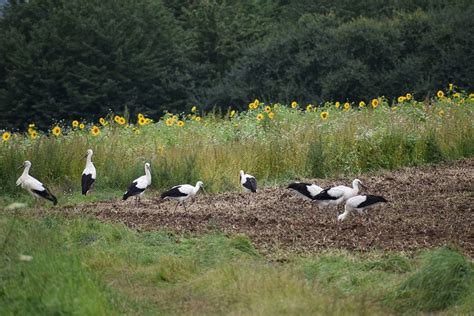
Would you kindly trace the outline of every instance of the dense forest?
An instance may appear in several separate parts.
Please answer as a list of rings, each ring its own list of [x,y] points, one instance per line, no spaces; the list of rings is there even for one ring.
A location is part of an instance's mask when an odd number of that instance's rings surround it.
[[[214,0],[31,0],[27,1],[10,1],[0,8],[0,126],[10,128],[24,128],[30,120],[44,127],[58,119],[75,118],[94,119],[110,111],[123,111],[126,107],[131,113],[142,112],[157,118],[164,110],[185,111],[197,104],[201,109],[224,108],[243,108],[256,97],[265,102],[287,102],[294,100],[316,104],[324,100],[359,101],[382,95],[392,98],[410,91],[419,100],[448,83],[453,83],[461,89],[471,90],[474,79],[474,3],[470,0],[371,0],[363,1],[341,0],[250,0],[236,1]]]

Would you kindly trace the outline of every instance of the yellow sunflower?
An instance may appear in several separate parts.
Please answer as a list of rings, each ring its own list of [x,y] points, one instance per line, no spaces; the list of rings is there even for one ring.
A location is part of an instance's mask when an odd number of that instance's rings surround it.
[[[101,117],[100,119],[99,117],[99,121],[101,125],[105,126],[107,123],[105,119]]]
[[[138,119],[138,122],[140,126],[142,126],[146,124],[146,119],[143,117],[142,117]]]
[[[230,118],[231,118],[235,116],[236,112],[237,111],[233,110],[230,112],[230,116],[229,114]]]
[[[29,135],[30,134],[36,130],[32,127],[29,127],[28,130]]]
[[[120,117],[119,120],[119,122],[117,122],[121,125],[123,125],[127,122],[126,121],[124,117]]]
[[[33,130],[30,134],[31,139],[33,139],[33,140],[37,138],[38,137],[38,133],[37,132]]]
[[[177,124],[179,127],[183,127],[185,125],[184,121],[180,120],[177,122]]]
[[[59,135],[60,137],[61,132],[61,128],[59,126],[55,126],[52,130],[53,135],[58,137]]]
[[[324,121],[328,119],[329,113],[326,111],[322,111],[324,112],[321,112],[320,116],[323,121],[324,119]]]
[[[263,114],[259,113],[261,114],[258,114],[256,118],[258,121],[262,121],[264,118]]]
[[[439,118],[440,117],[443,117],[445,113],[444,110],[440,110],[438,113]]]
[[[149,118],[145,118],[145,125],[148,125],[152,123],[153,121],[153,120]]]
[[[79,126],[79,121],[75,120],[72,121],[72,125],[75,129],[76,128]]]
[[[470,93],[469,96],[469,98],[472,102],[474,99],[474,93]]]
[[[338,101],[334,103],[336,104],[335,105],[336,109],[339,109],[340,107],[340,102]]]
[[[437,97],[441,99],[442,98],[444,97],[444,92],[441,90],[440,89],[437,93]]]
[[[201,117],[200,116],[196,116],[195,119],[196,122],[200,122],[201,121]]]
[[[378,107],[379,103],[378,99],[372,99],[371,104],[372,108],[374,108],[374,109]]]
[[[254,103],[252,102],[253,103],[249,103],[248,107],[250,108],[248,109],[254,109]]]
[[[142,132],[139,131],[141,130],[137,128],[133,128],[132,131],[134,134],[138,135]]]
[[[79,126],[80,129],[84,129],[85,128],[85,124],[81,123]]]
[[[2,135],[2,140],[5,142],[9,140],[11,136],[11,133],[9,132],[4,132]]]
[[[194,105],[191,110],[192,113],[196,113],[197,109],[196,105],[195,107]]]
[[[274,119],[274,114],[275,116],[274,112],[269,112],[268,115],[269,119],[272,120]]]
[[[174,120],[171,118],[167,118],[165,122],[166,125],[168,126],[172,126],[174,124]]]
[[[360,101],[359,104],[359,108],[362,108],[366,106],[366,103],[364,101]]]
[[[449,91],[453,91],[454,85],[451,83],[449,83]]]
[[[115,115],[114,120],[116,123],[120,123],[120,121],[121,117],[117,115]]]
[[[142,113],[138,113],[137,118],[139,119],[144,118],[144,115]]]
[[[297,108],[298,107],[298,103],[296,101],[292,101],[291,106],[293,109]]]
[[[260,103],[261,102],[257,99],[255,99],[254,102],[254,107],[257,108],[259,107]]]
[[[265,111],[266,113],[270,113],[272,109],[271,108],[271,107],[267,105],[266,107],[265,105]]]
[[[406,99],[406,97],[404,96],[399,96],[397,99],[398,103],[403,103]]]
[[[344,105],[344,107],[343,111],[348,111],[351,107],[350,103],[349,102],[345,102]]]
[[[97,126],[93,125],[95,126],[92,126],[91,130],[91,134],[94,136],[98,136],[100,134],[100,130]]]
[[[308,104],[306,107],[306,111],[308,112],[312,111],[313,107],[311,104]]]
[[[453,97],[456,98],[460,98],[461,96],[462,95],[458,92],[457,92],[453,94]]]
[[[407,101],[408,99],[408,101],[412,100],[413,97],[411,93],[407,93],[405,97]]]

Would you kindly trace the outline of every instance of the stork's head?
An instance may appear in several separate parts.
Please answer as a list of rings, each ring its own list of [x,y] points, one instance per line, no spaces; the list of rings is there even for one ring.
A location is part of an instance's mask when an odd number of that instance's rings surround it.
[[[204,187],[204,183],[202,181],[198,181],[196,184],[197,187]]]
[[[357,187],[359,186],[365,189],[366,187],[363,185],[361,180],[357,179],[354,179],[352,183],[353,187]]]
[[[94,154],[93,153],[92,149],[88,149],[85,154],[84,157],[84,158],[89,157],[90,157]]]
[[[31,162],[27,160],[23,162],[21,166],[18,167],[18,169],[30,167],[31,166]]]
[[[151,167],[150,163],[145,163],[145,169],[151,172]]]

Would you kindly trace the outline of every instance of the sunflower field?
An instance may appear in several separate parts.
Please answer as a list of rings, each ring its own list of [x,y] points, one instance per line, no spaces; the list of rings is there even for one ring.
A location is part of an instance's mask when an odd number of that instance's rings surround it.
[[[468,157],[474,155],[474,95],[458,91],[450,84],[445,91],[441,90],[429,99],[418,102],[410,92],[391,102],[383,97],[357,102],[328,102],[321,104],[299,104],[297,99],[289,104],[265,104],[256,99],[248,105],[248,110],[239,112],[231,107],[225,113],[218,111],[203,113],[197,105],[192,107],[190,113],[165,113],[161,118],[152,118],[140,113],[135,118],[126,113],[108,113],[95,122],[79,120],[55,122],[48,131],[38,130],[31,121],[26,132],[1,130],[0,163],[1,191],[14,195],[20,192],[14,185],[19,172],[16,168],[25,160],[32,161],[32,173],[64,195],[79,190],[79,178],[85,162],[81,159],[88,148],[94,149],[93,159],[98,171],[97,190],[112,191],[121,190],[142,171],[144,162],[151,162],[153,178],[152,186],[161,189],[177,183],[204,181],[211,192],[232,191],[238,188],[238,170],[250,170],[265,186],[277,185],[290,179],[297,179],[357,174],[382,169],[390,169]]]

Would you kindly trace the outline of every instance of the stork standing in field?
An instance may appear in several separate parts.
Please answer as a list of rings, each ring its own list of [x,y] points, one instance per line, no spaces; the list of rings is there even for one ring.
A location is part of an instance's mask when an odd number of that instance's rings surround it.
[[[243,170],[240,170],[240,181],[241,185],[245,192],[256,192],[257,190],[257,182],[255,177],[251,175],[247,174],[245,174]]]
[[[361,214],[366,213],[366,210],[378,204],[378,203],[382,203],[389,202],[385,198],[381,196],[369,195],[359,195],[352,197],[346,201],[344,213],[340,214],[338,217],[338,221],[344,221],[349,214],[354,210]],[[370,223],[370,217],[369,219],[369,225]]]
[[[174,209],[175,211],[179,204],[182,204],[186,212],[185,201],[190,198],[197,194],[200,188],[204,186],[203,181],[198,181],[195,186],[187,184],[179,185],[173,187],[169,190],[161,194],[161,199],[164,200],[168,199],[178,201]]]
[[[93,153],[92,149],[88,149],[85,156],[86,160],[86,165],[84,170],[82,174],[81,184],[82,186],[82,195],[86,195],[89,190],[91,190],[92,187],[96,179],[96,169],[94,165],[91,160]]]
[[[318,194],[323,190],[322,188],[314,184],[298,182],[294,182],[289,184],[287,188],[293,190],[301,197],[305,200],[308,201],[314,201],[314,197]]]
[[[16,186],[21,185],[22,188],[28,191],[31,195],[35,197],[36,201],[36,205],[37,207],[38,199],[43,198],[52,201],[54,206],[58,203],[56,198],[45,185],[33,177],[29,175],[29,171],[31,166],[31,161],[25,161],[18,169],[24,167],[24,170],[22,174],[16,182]]]
[[[145,163],[145,175],[142,176],[134,180],[129,186],[127,190],[124,194],[123,196],[123,200],[127,200],[128,198],[132,196],[136,196],[136,201],[140,203],[140,199],[147,187],[151,185],[151,168],[149,163]]]
[[[353,188],[341,185],[329,188],[323,190],[312,199],[316,201],[323,206],[332,205],[336,205],[336,212],[337,210],[337,206],[352,197],[358,194],[361,187],[365,188],[362,183],[359,179],[355,179],[352,183],[352,187]]]

